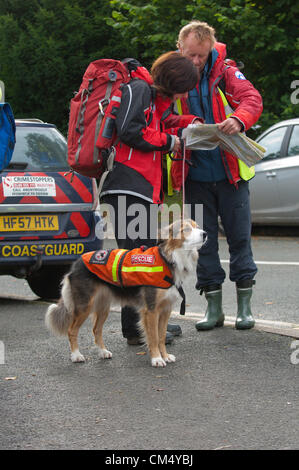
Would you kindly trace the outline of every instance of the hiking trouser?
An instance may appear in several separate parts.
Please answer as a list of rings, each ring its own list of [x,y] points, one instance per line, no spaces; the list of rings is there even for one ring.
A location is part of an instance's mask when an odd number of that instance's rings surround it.
[[[191,218],[194,218],[195,204],[203,204],[203,229],[208,233],[208,241],[200,250],[200,254],[197,267],[197,281],[196,288],[198,289],[211,284],[223,284],[226,275],[221,265],[218,250],[218,217],[220,217],[225,233],[229,247],[230,260],[229,261],[229,274],[230,280],[234,282],[241,281],[253,278],[257,272],[257,268],[254,262],[251,247],[251,220],[248,182],[240,181],[237,188],[226,180],[213,183],[187,180],[185,192],[186,196],[186,203],[190,204],[191,212]]]

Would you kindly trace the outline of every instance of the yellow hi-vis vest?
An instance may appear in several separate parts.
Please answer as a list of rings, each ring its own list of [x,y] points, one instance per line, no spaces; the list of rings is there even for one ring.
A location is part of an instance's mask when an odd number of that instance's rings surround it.
[[[248,167],[242,160],[238,159],[239,172],[240,176],[243,180],[247,181],[251,179],[255,176],[255,170],[254,166]],[[220,94],[224,107],[226,118],[228,118],[233,114],[233,110],[229,104],[223,91],[218,87],[218,90]]]

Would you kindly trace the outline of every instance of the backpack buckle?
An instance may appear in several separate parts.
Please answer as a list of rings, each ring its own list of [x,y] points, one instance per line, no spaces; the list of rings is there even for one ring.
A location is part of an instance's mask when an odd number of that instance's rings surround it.
[[[99,107],[100,113],[101,113],[103,117],[105,113],[104,108],[105,106],[105,109],[108,105],[110,101],[109,99],[105,98],[103,98],[103,99],[99,101]]]

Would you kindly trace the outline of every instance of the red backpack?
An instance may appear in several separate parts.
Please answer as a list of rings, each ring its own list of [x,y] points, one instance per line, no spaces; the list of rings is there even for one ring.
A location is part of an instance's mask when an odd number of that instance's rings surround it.
[[[123,62],[111,59],[101,59],[90,63],[84,74],[82,82],[79,90],[71,101],[68,134],[68,163],[72,170],[86,176],[99,178],[104,171],[107,158],[110,153],[106,151],[111,148],[116,139],[115,125],[115,119],[121,100],[121,85],[127,83],[133,78],[144,78],[149,72],[134,59],[125,59]]]

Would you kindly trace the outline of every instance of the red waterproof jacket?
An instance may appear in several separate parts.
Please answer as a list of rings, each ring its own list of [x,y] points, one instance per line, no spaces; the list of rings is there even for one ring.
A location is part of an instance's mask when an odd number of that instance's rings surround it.
[[[209,86],[213,115],[215,123],[219,123],[226,119],[224,107],[218,87],[220,82],[225,83],[225,94],[228,102],[234,111],[232,116],[241,122],[244,131],[248,130],[252,125],[256,123],[262,113],[263,107],[261,95],[254,87],[250,81],[246,80],[244,76],[237,67],[227,66],[224,61],[226,57],[226,44],[216,42],[215,46],[218,56],[212,69],[209,76]],[[222,158],[224,166],[229,182],[236,185],[240,179],[238,161],[236,157],[222,150]],[[173,164],[171,170],[172,182],[174,189],[179,190],[182,184],[182,162],[178,161]],[[182,100],[182,112],[185,113],[189,112],[188,105],[188,100]],[[187,177],[188,171],[187,164],[185,174]]]
[[[116,153],[114,167],[107,177],[102,188],[101,197],[107,194],[131,194],[154,203],[161,203],[163,198],[162,185],[162,154],[172,150],[175,142],[174,135],[179,135],[183,127],[193,122],[195,116],[188,114],[184,116],[172,115],[173,109],[173,104],[171,100],[155,93],[149,77],[148,83],[144,80],[135,79],[123,87],[121,102],[116,119],[117,136],[120,140],[116,147]]]

